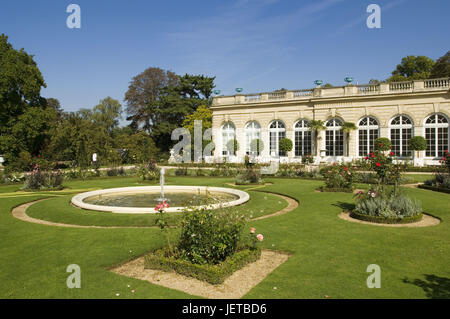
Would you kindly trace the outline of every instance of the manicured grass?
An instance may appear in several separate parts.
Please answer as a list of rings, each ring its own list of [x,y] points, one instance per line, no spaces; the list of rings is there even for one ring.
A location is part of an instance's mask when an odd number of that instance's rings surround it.
[[[244,297],[251,298],[322,298],[326,295],[332,298],[423,298],[444,297],[449,298],[450,264],[450,222],[449,195],[420,189],[403,188],[406,193],[422,201],[424,212],[441,218],[442,222],[438,226],[419,228],[393,228],[353,223],[339,219],[337,215],[346,207],[351,206],[354,202],[352,194],[340,193],[320,193],[313,191],[324,183],[320,181],[266,178],[266,182],[275,183],[257,190],[283,194],[298,199],[300,204],[297,209],[284,215],[252,222],[248,226],[256,227],[257,232],[264,235],[263,247],[293,252],[292,257],[273,272]],[[107,268],[163,246],[165,240],[158,229],[72,229],[33,224],[14,219],[11,214],[12,207],[50,195],[14,193],[20,186],[0,186],[0,266],[1,298],[193,298],[184,293],[112,273]],[[95,188],[133,186],[137,183],[135,178],[112,178],[87,181],[72,181],[65,184],[74,192]],[[234,179],[206,178],[170,178],[167,183],[173,184],[223,186]],[[69,196],[65,195],[39,204],[51,217],[59,216],[58,212],[66,210]],[[66,285],[66,267],[70,264],[77,264],[81,267],[82,289],[68,289]],[[381,289],[367,289],[366,281],[369,274],[365,271],[370,263],[381,266]],[[248,204],[249,210],[266,205],[260,199]],[[82,213],[77,212],[79,218],[74,221],[83,222]],[[177,235],[177,230],[171,230],[173,236]],[[52,201],[53,205],[41,206]],[[256,198],[256,190],[250,195]]]
[[[156,219],[159,218],[157,214],[122,214],[84,210],[70,205],[70,201],[73,195],[65,195],[50,199],[34,204],[27,210],[27,214],[32,217],[49,221],[61,223],[81,225],[112,226],[129,226],[144,227],[155,226]],[[286,201],[274,195],[253,191],[248,191],[251,198],[248,202],[235,208],[248,217],[252,216],[257,217],[273,213],[282,209],[288,205]],[[182,212],[166,214],[170,225],[177,225],[181,218]],[[192,178],[176,178],[177,185],[192,185]],[[87,187],[95,187],[98,185],[96,180],[85,181]],[[125,183],[120,186],[131,186]]]

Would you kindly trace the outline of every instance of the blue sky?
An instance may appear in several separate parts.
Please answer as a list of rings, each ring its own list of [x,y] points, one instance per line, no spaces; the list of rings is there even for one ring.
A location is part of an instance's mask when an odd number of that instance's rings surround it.
[[[312,88],[314,80],[319,79],[337,85],[343,85],[345,76],[353,76],[358,83],[366,83],[372,78],[385,79],[405,55],[425,55],[435,59],[445,54],[450,48],[450,18],[450,1],[446,0],[304,0],[194,0],[190,1],[116,0],[42,0],[38,1],[2,0],[0,11],[0,33],[5,33],[15,48],[23,48],[34,56],[47,84],[42,96],[58,98],[66,111],[74,111],[80,108],[92,108],[104,97],[111,96],[122,102],[131,78],[151,66],[170,70],[178,74],[202,74],[216,76],[216,86],[224,94],[233,94],[236,87],[244,87],[244,93],[270,91],[282,88],[293,89]],[[73,2],[81,6],[82,29],[67,29],[66,24],[66,7]],[[371,2],[381,6],[381,29],[369,29],[366,25],[366,8]]]

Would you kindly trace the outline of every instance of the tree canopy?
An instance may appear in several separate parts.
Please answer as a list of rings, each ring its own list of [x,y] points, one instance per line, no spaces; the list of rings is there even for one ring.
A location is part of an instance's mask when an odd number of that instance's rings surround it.
[[[431,77],[431,72],[435,63],[432,59],[425,56],[415,56],[411,55],[403,58],[402,59],[401,63],[397,65],[396,69],[392,72],[392,76],[387,80],[390,82],[402,81],[427,79]]]
[[[168,150],[173,143],[171,140],[171,132],[176,128],[181,127],[186,117],[196,111],[199,106],[203,104],[208,104],[214,87],[214,77],[208,77],[201,75],[191,75],[187,74],[180,76],[170,71],[166,71],[159,68],[149,68],[132,79],[128,90],[125,95],[125,100],[127,104],[126,110],[129,115],[127,119],[132,121],[131,125],[137,129],[141,128],[147,131],[161,150]]]
[[[431,71],[431,78],[439,78],[450,77],[450,51],[448,51],[445,55],[439,58],[434,65]]]

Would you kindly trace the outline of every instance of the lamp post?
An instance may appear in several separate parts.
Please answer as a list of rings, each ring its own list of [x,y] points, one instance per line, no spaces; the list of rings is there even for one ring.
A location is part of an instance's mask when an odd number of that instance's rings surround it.
[[[238,93],[241,93],[243,90],[243,88],[237,88],[234,90]]]
[[[314,84],[316,84],[316,86],[320,87],[323,83],[323,81],[321,80],[316,80],[315,79]]]
[[[218,95],[222,92],[219,90],[215,90],[212,92],[216,95]]]
[[[353,81],[354,80],[353,77],[347,77],[344,79],[345,83],[346,81],[349,86]]]

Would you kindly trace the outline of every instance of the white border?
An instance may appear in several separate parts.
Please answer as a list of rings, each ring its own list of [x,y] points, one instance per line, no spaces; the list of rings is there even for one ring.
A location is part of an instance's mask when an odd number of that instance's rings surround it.
[[[97,205],[85,203],[83,200],[90,196],[118,193],[139,193],[154,192],[158,193],[160,190],[160,186],[140,186],[136,187],[127,187],[106,189],[87,192],[76,195],[70,200],[72,204],[83,209],[98,211],[103,211],[115,213],[141,214],[158,213],[153,207],[122,207]],[[250,198],[249,194],[243,191],[237,189],[216,187],[196,186],[172,186],[164,186],[164,190],[171,191],[188,191],[197,193],[199,191],[222,192],[239,196],[239,199],[233,201],[209,205],[197,206],[196,209],[207,207],[211,209],[216,209],[222,207],[227,207],[239,205],[247,202]],[[170,207],[165,209],[166,212],[178,212],[183,211],[186,207]],[[155,206],[158,204],[155,201]]]

